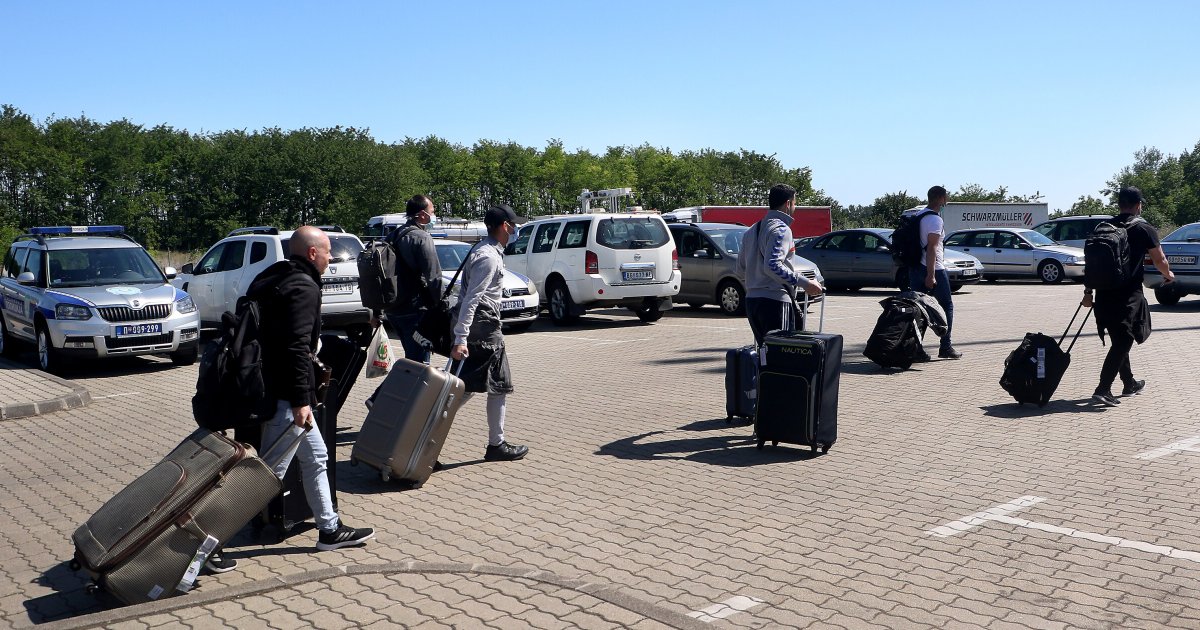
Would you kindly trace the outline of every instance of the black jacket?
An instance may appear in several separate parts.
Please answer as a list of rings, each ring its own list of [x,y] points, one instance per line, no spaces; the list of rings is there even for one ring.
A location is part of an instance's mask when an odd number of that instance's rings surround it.
[[[440,301],[443,288],[442,270],[432,236],[411,218],[405,225],[397,228],[387,237],[397,254],[397,304],[387,312],[401,315],[421,313]]]
[[[316,404],[316,377],[313,361],[321,331],[321,304],[320,275],[310,261],[294,256],[286,260],[273,264],[257,276],[247,291],[247,297],[258,300],[262,322],[261,337],[263,348],[263,370],[267,393],[274,398],[287,401],[293,407]]]

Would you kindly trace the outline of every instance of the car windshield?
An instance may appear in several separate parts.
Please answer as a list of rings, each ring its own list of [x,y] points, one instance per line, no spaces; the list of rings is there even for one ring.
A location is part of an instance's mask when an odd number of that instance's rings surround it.
[[[443,271],[455,271],[459,269],[470,251],[472,246],[466,243],[456,243],[437,244],[436,249],[440,265]]]
[[[596,241],[598,245],[614,249],[638,249],[658,247],[667,244],[670,238],[666,226],[660,218],[648,217],[604,218],[599,221]]]
[[[728,253],[736,256],[740,251],[741,242],[744,234],[749,228],[742,226],[736,226],[734,227],[708,228],[704,230],[708,236]]]
[[[160,284],[165,282],[165,277],[145,250],[138,247],[50,250],[49,255],[50,288],[58,288],[127,284]]]
[[[1161,240],[1165,242],[1200,242],[1200,224],[1190,224],[1177,229]]]
[[[1042,246],[1055,245],[1056,242],[1042,234],[1032,230],[1021,230],[1016,233],[1035,246]]]
[[[892,239],[892,235],[895,231],[891,229],[884,229],[876,232],[878,235],[884,239],[890,244]]]

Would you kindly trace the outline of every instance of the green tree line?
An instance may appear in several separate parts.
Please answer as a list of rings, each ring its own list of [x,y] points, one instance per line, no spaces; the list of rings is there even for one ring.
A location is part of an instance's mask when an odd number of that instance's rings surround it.
[[[163,125],[147,128],[124,119],[102,124],[84,116],[36,122],[13,106],[0,108],[0,240],[3,247],[20,229],[38,225],[120,224],[147,248],[189,250],[206,247],[236,227],[265,224],[288,228],[308,223],[337,224],[357,232],[372,215],[403,211],[404,202],[414,194],[431,194],[443,216],[480,217],[488,205],[503,202],[529,216],[576,211],[581,189],[633,187],[642,206],[661,209],[708,204],[763,205],[770,185],[785,182],[797,188],[800,203],[826,205],[833,201],[812,186],[809,168],[785,168],[775,157],[750,151],[728,152],[708,150],[674,152],[649,146],[610,147],[601,155],[584,150],[568,151],[557,139],[540,148],[482,140],[467,148],[433,136],[388,144],[373,139],[368,131],[354,128],[237,130],[198,135]]]

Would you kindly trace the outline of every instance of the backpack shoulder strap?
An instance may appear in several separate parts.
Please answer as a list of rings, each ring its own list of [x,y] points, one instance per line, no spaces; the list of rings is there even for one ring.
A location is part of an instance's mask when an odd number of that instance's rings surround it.
[[[447,285],[442,297],[443,300],[447,299],[465,267],[478,246],[483,241],[477,241],[470,249],[457,270],[451,280]]]

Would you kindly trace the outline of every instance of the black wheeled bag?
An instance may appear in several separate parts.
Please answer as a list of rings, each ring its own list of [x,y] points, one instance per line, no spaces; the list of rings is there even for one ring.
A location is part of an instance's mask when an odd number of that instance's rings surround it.
[[[76,551],[70,567],[87,572],[96,586],[128,605],[163,599],[189,591],[208,556],[231,538],[280,491],[281,484],[269,465],[257,456],[254,449],[200,427],[153,467],[112,497],[72,535]],[[303,433],[282,453],[288,453],[299,441]]]
[[[1019,346],[1009,354],[1005,361],[1005,368],[1000,381],[1000,386],[1020,404],[1031,403],[1043,407],[1051,400],[1071,362],[1070,353],[1091,313],[1089,309],[1074,336],[1070,345],[1064,350],[1061,345],[1084,306],[1080,305],[1064,333],[1058,340],[1040,333],[1027,333]]]
[[[769,441],[776,445],[781,442],[808,446],[814,451],[827,452],[837,439],[837,414],[843,344],[842,335],[823,333],[824,305],[822,300],[819,332],[795,331],[773,331],[766,336],[760,354],[760,370],[758,384],[759,399],[755,419],[755,433],[759,450]],[[808,301],[806,297],[802,313],[807,311]]]
[[[884,308],[862,354],[882,367],[891,368],[908,369],[914,363],[930,361],[930,357],[923,347],[922,338],[927,326],[924,316],[918,306],[901,298],[893,297],[883,301]]]
[[[365,364],[368,336],[365,340],[354,335],[347,337],[331,334],[322,334],[318,359],[333,371],[324,403],[314,410],[314,420],[328,451],[327,477],[331,490],[336,488],[336,456],[338,415]],[[265,525],[273,525],[280,542],[293,533],[297,527],[314,517],[304,490],[299,461],[293,459],[284,477],[279,495],[269,502],[258,518],[251,522],[260,536]],[[237,429],[235,439],[257,448],[261,445],[263,425],[256,427]],[[337,509],[337,499],[335,491],[332,497],[333,507]]]
[[[757,384],[759,368],[758,363],[759,354],[757,346],[752,344],[727,351],[725,381],[727,422],[731,423],[735,418],[744,418],[752,420],[754,418],[757,404]]]

